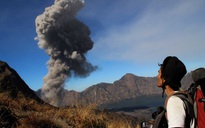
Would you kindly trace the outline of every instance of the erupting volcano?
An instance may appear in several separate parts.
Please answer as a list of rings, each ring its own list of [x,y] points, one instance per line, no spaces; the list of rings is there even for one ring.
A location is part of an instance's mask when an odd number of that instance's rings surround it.
[[[38,46],[46,51],[46,53],[50,56],[50,60],[47,62],[48,68],[48,74],[43,78],[44,82],[41,92],[41,97],[46,101],[55,106],[59,106],[61,103],[63,95],[65,81],[71,76],[84,77],[88,76],[92,71],[96,70],[97,67],[93,65],[87,61],[85,55],[87,51],[92,49],[93,43],[90,37],[90,32],[89,28],[75,17],[77,12],[83,7],[85,1],[79,0],[55,0],[54,5],[46,8],[44,13],[36,17],[36,29],[37,35],[36,40],[38,40]]]

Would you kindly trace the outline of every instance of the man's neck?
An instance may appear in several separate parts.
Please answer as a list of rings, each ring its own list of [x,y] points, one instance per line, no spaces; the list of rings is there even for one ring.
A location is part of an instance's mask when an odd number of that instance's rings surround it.
[[[168,97],[174,93],[174,90],[168,85],[166,85],[165,88],[165,93]]]

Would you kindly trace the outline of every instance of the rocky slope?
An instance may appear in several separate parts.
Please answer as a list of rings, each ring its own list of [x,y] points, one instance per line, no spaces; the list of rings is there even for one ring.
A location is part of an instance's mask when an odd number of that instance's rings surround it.
[[[14,98],[18,98],[20,95],[25,97],[29,99],[29,98],[33,99],[38,102],[40,103],[44,103],[35,93],[34,91],[30,89],[28,85],[24,82],[15,70],[11,68],[8,64],[2,61],[0,61],[0,93],[7,93],[10,97]]]

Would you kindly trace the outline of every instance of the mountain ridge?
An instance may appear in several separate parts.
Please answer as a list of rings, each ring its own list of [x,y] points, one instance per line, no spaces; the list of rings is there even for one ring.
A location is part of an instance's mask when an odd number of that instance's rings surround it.
[[[84,91],[80,92],[65,90],[65,96],[63,100],[64,105],[74,105],[71,103],[90,104],[95,104],[98,106],[105,106],[108,104],[116,103],[117,102],[121,102],[125,100],[134,99],[140,96],[144,96],[161,95],[162,91],[161,89],[156,86],[157,81],[157,77],[148,77],[138,76],[131,73],[126,73],[125,75],[120,78],[120,79],[115,81],[112,83],[106,83],[104,82],[93,85],[85,89]],[[182,82],[182,88],[186,89],[193,82],[191,78],[191,74],[189,73],[182,79],[181,84]]]

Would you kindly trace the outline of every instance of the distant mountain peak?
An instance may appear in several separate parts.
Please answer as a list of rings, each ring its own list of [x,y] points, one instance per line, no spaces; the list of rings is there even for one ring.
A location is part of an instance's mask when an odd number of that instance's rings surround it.
[[[110,104],[123,101],[125,100],[134,99],[140,96],[144,96],[161,95],[162,91],[162,89],[157,87],[156,82],[157,84],[157,77],[148,77],[138,76],[131,73],[126,73],[128,74],[123,75],[120,79],[115,81],[112,83],[101,83],[91,86],[85,90],[79,93],[75,93],[73,96],[73,92],[67,91],[65,96],[64,99],[64,103],[67,104],[71,104],[77,101],[80,103],[91,104],[96,104],[99,106],[103,105]],[[184,88],[187,88],[191,82],[191,78],[189,73],[182,79],[182,84]]]

